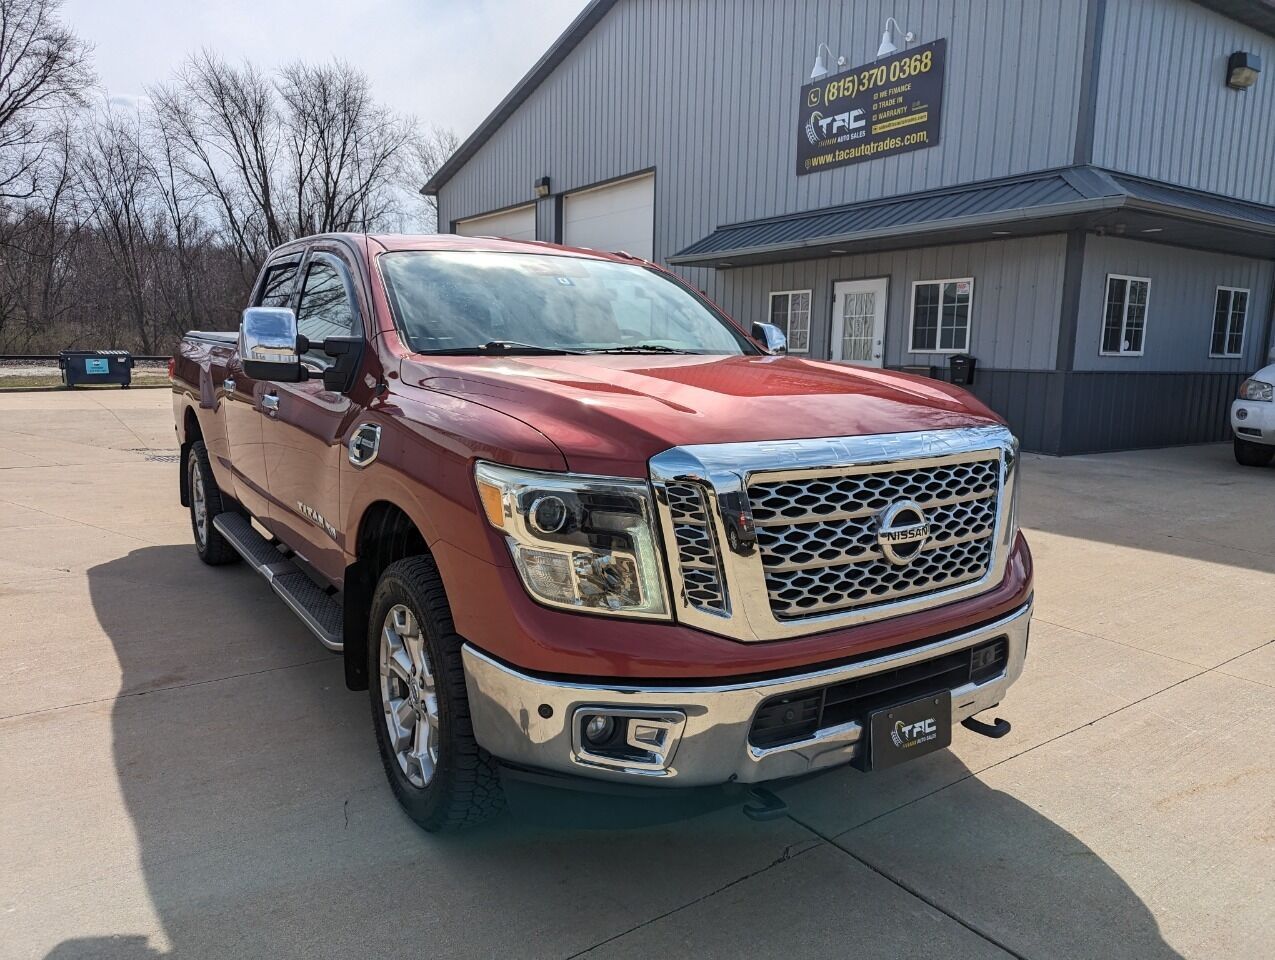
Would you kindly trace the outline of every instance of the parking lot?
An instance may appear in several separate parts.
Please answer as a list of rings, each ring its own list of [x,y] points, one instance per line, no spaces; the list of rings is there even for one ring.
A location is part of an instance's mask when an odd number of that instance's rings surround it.
[[[872,776],[845,770],[781,789],[791,815],[756,824],[732,808],[652,826],[584,829],[505,816],[490,827],[452,837],[424,835],[398,809],[379,766],[365,696],[345,691],[339,658],[327,653],[247,567],[209,569],[197,560],[178,490],[168,392],[140,390],[0,394],[0,957],[740,957],[1271,957],[1275,935],[1275,748],[1275,471],[1239,468],[1224,445],[1062,459],[1027,457],[1024,518],[1036,557],[1037,604],[1026,673],[999,710],[1014,730],[997,742],[957,729],[952,750]]]

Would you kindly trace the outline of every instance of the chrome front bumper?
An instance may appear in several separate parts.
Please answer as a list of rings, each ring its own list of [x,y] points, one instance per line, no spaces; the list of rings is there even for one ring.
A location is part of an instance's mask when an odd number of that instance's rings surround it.
[[[1006,672],[982,684],[969,683],[952,690],[953,724],[996,705],[1021,673],[1025,659],[1032,605],[1030,600],[1011,615],[973,631],[900,652],[886,652],[865,661],[799,674],[735,684],[682,686],[649,684],[593,684],[544,679],[520,673],[466,644],[463,657],[474,732],[479,745],[502,760],[535,769],[615,781],[674,786],[706,786],[733,782],[752,783],[796,776],[850,762],[858,755],[863,737],[863,727],[855,721],[819,730],[806,740],[763,749],[748,742],[752,720],[759,705],[775,696],[859,678],[943,656],[1002,636],[1008,640]],[[642,718],[635,747],[650,747],[650,760],[619,763],[592,756],[580,735],[580,717],[609,712]]]

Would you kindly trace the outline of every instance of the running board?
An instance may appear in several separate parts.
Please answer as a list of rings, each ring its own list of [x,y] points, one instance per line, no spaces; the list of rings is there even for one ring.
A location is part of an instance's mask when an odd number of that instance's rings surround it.
[[[284,556],[274,544],[255,529],[250,520],[236,512],[224,512],[213,518],[213,525],[255,571],[263,576],[275,591],[327,649],[337,652],[343,651],[343,606],[314,582],[296,563]]]

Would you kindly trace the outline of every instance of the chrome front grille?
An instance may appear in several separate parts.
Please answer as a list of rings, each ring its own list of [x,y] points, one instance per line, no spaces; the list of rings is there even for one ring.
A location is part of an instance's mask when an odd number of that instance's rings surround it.
[[[921,595],[982,578],[990,568],[998,505],[1000,461],[996,456],[917,469],[893,469],[876,465],[850,474],[835,472],[808,477],[751,483],[747,486],[771,610],[781,620],[837,611],[860,609],[904,597]],[[917,558],[899,566],[885,559],[876,539],[881,510],[906,499],[922,507],[930,524],[930,536]]]
[[[702,487],[693,483],[673,483],[666,487],[668,505],[673,527],[675,543],[685,600],[689,605],[702,610],[723,613],[726,607],[719,557]]]
[[[744,641],[777,640],[901,615],[978,594],[1001,582],[1013,542],[1017,443],[1003,426],[890,435],[677,447],[655,456],[649,464],[680,622]],[[906,540],[886,536],[905,534],[899,526],[915,528]]]

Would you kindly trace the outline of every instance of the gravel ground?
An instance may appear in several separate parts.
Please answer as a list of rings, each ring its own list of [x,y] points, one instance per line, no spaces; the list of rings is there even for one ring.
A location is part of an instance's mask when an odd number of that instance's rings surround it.
[[[0,360],[0,387],[25,388],[39,388],[61,385],[61,372],[57,361],[24,360]],[[133,383],[137,385],[152,385],[167,381],[167,361],[135,361],[133,372]]]
[[[58,375],[59,370],[58,361],[7,360],[0,360],[0,377],[13,376],[34,376],[51,372]],[[144,371],[166,372],[167,366],[167,361],[136,361],[134,367],[134,376]]]

